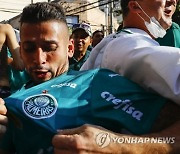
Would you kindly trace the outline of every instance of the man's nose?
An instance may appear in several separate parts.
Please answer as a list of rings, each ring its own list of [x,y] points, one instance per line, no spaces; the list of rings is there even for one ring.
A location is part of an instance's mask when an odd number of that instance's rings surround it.
[[[46,52],[43,51],[42,48],[39,47],[39,49],[38,47],[34,55],[34,63],[38,65],[41,65],[46,63],[46,57],[47,59]]]

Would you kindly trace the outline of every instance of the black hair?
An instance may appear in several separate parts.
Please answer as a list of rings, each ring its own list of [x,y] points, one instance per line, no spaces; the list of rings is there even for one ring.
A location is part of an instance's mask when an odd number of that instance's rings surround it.
[[[56,20],[64,23],[67,24],[66,19],[65,13],[64,10],[60,4],[56,3],[40,2],[36,2],[38,3],[31,4],[27,6],[24,8],[20,18],[20,23],[37,23],[52,20]]]
[[[128,14],[129,10],[128,5],[129,1],[132,1],[130,0],[121,0],[121,5],[123,17],[124,17]]]
[[[103,34],[104,36],[104,32],[101,30],[97,30],[93,32],[92,37],[97,33],[99,32]]]

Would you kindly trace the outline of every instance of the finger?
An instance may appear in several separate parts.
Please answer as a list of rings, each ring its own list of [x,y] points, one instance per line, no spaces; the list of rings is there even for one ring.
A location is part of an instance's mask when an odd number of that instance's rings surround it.
[[[8,121],[8,120],[7,116],[1,115],[0,116],[0,124],[5,125],[7,125]]]
[[[1,97],[0,100],[0,104],[2,104],[2,105],[6,103],[4,101]]]
[[[82,131],[82,126],[80,127],[78,127],[70,129],[58,130],[57,129],[58,134],[63,135],[69,135],[80,134]]]
[[[5,105],[4,104],[0,104],[0,114],[6,115],[5,114],[7,113],[7,109]]]
[[[3,125],[0,125],[0,136],[2,136],[6,131],[7,127]]]

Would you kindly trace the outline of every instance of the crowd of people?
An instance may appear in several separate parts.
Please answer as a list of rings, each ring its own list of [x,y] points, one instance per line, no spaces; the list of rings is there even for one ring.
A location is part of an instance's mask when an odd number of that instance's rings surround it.
[[[61,5],[55,3],[41,2],[28,5],[24,8],[20,18],[20,39],[19,46],[12,26],[6,24],[0,25],[0,33],[2,40],[0,40],[1,56],[1,66],[0,71],[3,72],[0,79],[1,92],[0,105],[0,154],[32,154],[99,153],[177,153],[180,151],[180,94],[179,75],[180,71],[179,64],[180,55],[179,42],[180,32],[179,25],[172,22],[172,16],[175,11],[178,0],[138,0],[134,1],[130,0],[121,0],[121,4],[123,15],[123,22],[121,28],[115,33],[104,37],[103,31],[99,30],[92,32],[90,24],[84,23],[73,24],[72,33],[69,37],[69,32],[64,11]],[[136,139],[145,139],[153,137],[176,137],[173,144],[163,142],[155,144],[148,142],[140,144],[125,144],[127,143],[116,144],[113,142],[103,148],[99,146],[105,143],[107,138],[107,134],[111,136],[121,137],[125,138],[136,137]],[[10,88],[10,92],[5,90],[6,86]],[[98,142],[98,134],[102,135]],[[5,51],[9,52],[8,57]]]

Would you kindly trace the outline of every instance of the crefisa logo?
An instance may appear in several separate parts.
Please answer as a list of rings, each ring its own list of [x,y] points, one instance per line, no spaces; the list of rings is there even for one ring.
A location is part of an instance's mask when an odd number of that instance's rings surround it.
[[[22,107],[25,114],[29,117],[33,119],[41,119],[48,118],[52,116],[56,113],[58,105],[57,101],[52,95],[48,94],[40,94],[38,95],[34,95],[27,98],[26,98],[22,104]]]

